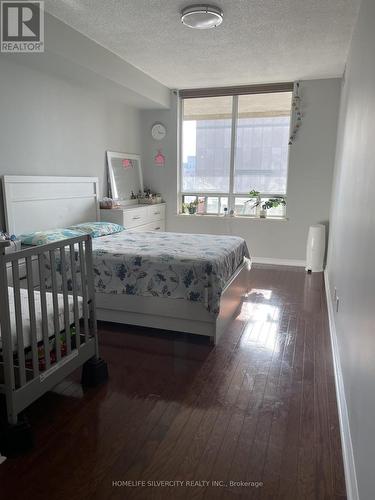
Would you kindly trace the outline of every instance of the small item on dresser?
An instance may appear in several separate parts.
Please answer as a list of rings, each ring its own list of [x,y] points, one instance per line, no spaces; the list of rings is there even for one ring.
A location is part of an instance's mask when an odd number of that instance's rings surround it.
[[[139,204],[155,204],[162,203],[162,197],[160,193],[153,193],[151,189],[147,188],[145,188],[142,197],[139,197],[138,200]]]
[[[112,198],[105,197],[99,202],[100,204],[100,208],[103,209],[112,209],[114,205],[113,200]]]

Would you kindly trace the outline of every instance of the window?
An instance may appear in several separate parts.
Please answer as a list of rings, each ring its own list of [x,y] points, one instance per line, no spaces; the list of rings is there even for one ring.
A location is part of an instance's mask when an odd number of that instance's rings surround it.
[[[198,214],[222,214],[227,210],[233,209],[239,215],[256,216],[256,211],[251,204],[246,202],[249,198],[248,193],[252,190],[260,191],[262,199],[280,196],[286,197],[288,160],[288,147],[293,84],[285,84],[281,91],[276,84],[274,92],[259,85],[258,89],[247,87],[245,93],[235,92],[229,95],[227,89],[217,89],[218,94],[224,90],[225,95],[215,95],[215,89],[208,89],[208,95],[201,97],[206,91],[181,91],[182,141],[181,176],[181,203],[187,205],[194,202]],[[278,209],[272,209],[272,215],[278,216]]]
[[[232,126],[232,97],[212,97],[214,98],[192,99],[184,103],[183,135],[182,186],[182,191],[188,193],[229,193],[230,181],[231,130]]]

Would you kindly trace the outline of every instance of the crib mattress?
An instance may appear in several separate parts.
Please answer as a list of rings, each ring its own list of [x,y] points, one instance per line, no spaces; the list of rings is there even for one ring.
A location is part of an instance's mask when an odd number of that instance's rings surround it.
[[[28,289],[20,289],[20,293],[22,317],[22,323],[24,347],[27,348],[31,346],[30,323],[30,319],[28,301]],[[12,287],[8,287],[9,304],[13,351],[17,351],[17,344],[16,323],[14,295]],[[34,290],[37,341],[43,341],[41,302],[40,293]],[[47,314],[48,337],[54,337],[54,321],[53,298],[52,293],[46,292]],[[58,293],[58,319],[60,331],[65,330],[64,319],[64,314],[63,295]],[[69,313],[69,318],[70,324],[74,324],[74,309],[73,296],[68,295]],[[78,310],[80,319],[83,315],[83,302],[82,297],[78,297]],[[2,348],[1,328],[0,330],[0,348]]]

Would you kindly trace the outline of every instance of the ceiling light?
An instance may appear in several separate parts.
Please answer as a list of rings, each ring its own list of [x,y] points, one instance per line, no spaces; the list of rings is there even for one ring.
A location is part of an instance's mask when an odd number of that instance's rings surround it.
[[[209,5],[193,5],[183,9],[181,13],[181,20],[183,24],[191,28],[200,29],[209,29],[218,26],[222,23],[223,19],[223,13],[221,9],[217,7]]]

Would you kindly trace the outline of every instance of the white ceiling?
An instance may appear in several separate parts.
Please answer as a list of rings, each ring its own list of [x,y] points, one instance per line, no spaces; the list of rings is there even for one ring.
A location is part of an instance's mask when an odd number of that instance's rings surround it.
[[[360,0],[215,0],[211,2],[224,10],[224,22],[220,27],[210,30],[193,30],[181,24],[179,12],[183,6],[190,5],[187,1],[169,0],[45,0],[45,7],[48,12],[113,52],[163,84],[171,88],[185,88],[320,78],[341,76],[345,65],[349,43]],[[190,4],[199,3],[193,0]]]

